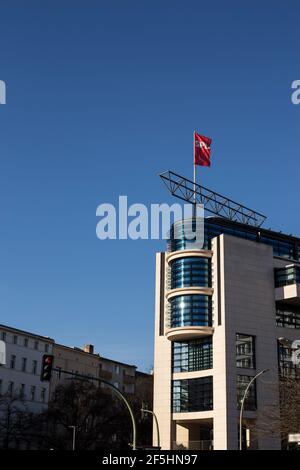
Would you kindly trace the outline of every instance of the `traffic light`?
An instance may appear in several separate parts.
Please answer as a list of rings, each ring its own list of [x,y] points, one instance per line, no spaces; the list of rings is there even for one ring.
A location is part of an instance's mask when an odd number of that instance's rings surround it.
[[[144,420],[147,418],[148,418],[148,412],[147,414],[148,408],[148,403],[144,402],[142,402],[141,415],[141,419]]]
[[[41,381],[50,381],[51,377],[52,369],[54,360],[54,356],[52,355],[43,355],[42,363],[41,376]]]

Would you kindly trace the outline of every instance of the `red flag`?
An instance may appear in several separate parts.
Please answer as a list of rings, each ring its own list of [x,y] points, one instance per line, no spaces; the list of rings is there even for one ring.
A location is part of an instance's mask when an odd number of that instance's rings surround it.
[[[210,155],[211,145],[212,139],[201,135],[195,132],[194,133],[194,165],[206,166],[210,167]]]

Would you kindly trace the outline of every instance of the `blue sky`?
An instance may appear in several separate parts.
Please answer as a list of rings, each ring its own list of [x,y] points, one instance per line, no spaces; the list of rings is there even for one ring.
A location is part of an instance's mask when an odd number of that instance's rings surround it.
[[[0,107],[0,260],[0,310],[2,323],[53,337],[59,342],[77,346],[92,342],[100,354],[137,365],[147,371],[153,363],[154,281],[155,252],[164,249],[165,241],[101,241],[96,238],[96,207],[103,202],[117,203],[119,194],[127,194],[129,203],[173,202],[156,174],[168,169],[192,177],[192,133],[194,129],[213,138],[213,163],[210,169],[200,168],[198,181],[267,215],[266,227],[300,235],[299,206],[299,129],[300,107],[291,104],[291,82],[300,78],[299,45],[299,2],[295,0],[234,1],[122,0],[96,1],[68,0],[20,1],[11,0],[0,5],[0,78],[7,84],[7,104]]]

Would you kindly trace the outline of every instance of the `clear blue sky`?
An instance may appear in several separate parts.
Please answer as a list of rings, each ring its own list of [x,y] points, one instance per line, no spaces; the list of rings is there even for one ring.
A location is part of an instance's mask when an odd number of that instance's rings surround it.
[[[213,166],[200,169],[202,183],[268,215],[266,226],[300,235],[299,206],[299,140],[300,106],[291,105],[291,82],[300,78],[300,6],[298,0],[205,1],[151,0],[71,0],[18,1],[10,0],[0,5],[0,79],[7,83],[7,104],[0,107],[0,317],[0,322],[53,337],[59,342],[80,346],[87,342],[93,343],[100,354],[139,365],[145,371],[153,364],[154,274],[155,252],[164,249],[164,241],[100,241],[95,237],[96,207],[103,202],[116,202],[119,194],[127,194],[130,203],[173,202],[156,174],[168,168],[192,177],[192,133],[194,129],[213,138]]]

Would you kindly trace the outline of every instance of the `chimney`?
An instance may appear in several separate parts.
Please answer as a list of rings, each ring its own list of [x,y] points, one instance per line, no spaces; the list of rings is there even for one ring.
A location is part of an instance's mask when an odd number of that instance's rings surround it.
[[[90,344],[86,344],[88,345],[84,345],[83,351],[87,353],[92,354],[94,353],[94,345]]]

